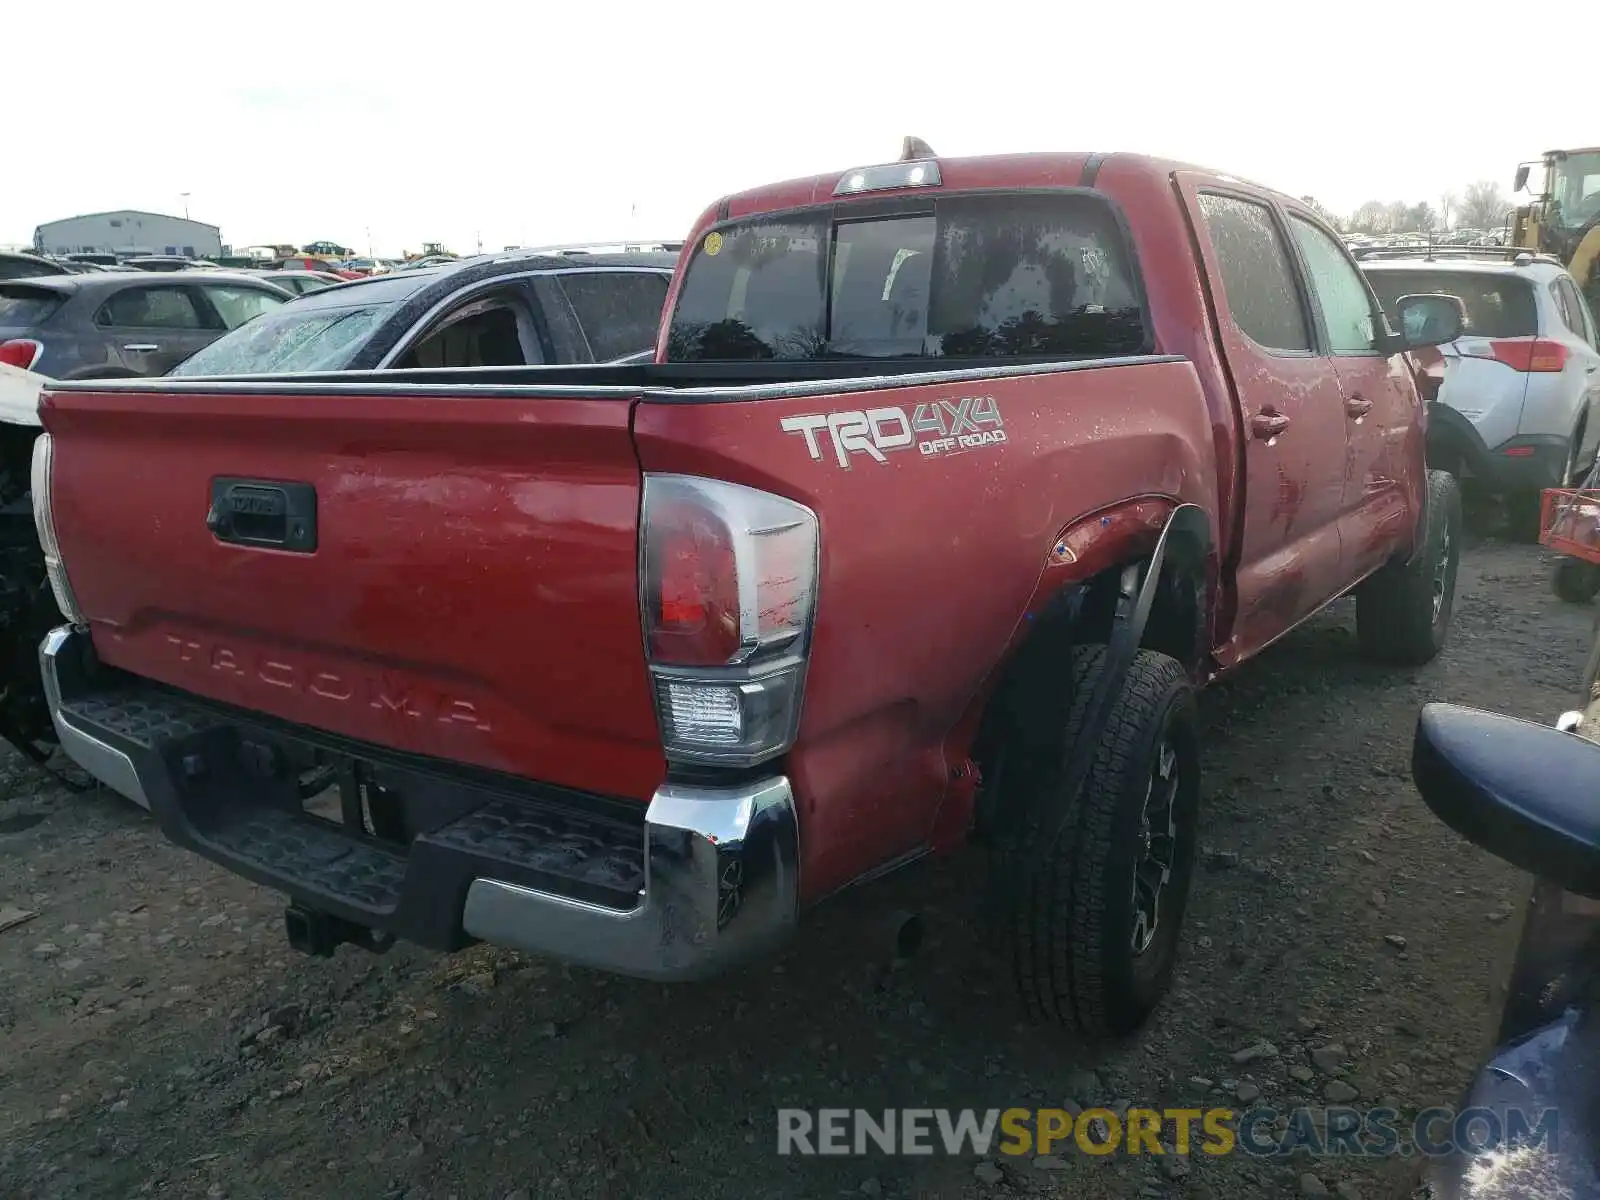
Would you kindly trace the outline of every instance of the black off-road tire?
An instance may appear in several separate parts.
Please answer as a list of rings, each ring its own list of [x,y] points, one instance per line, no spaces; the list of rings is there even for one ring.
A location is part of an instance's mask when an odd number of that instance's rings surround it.
[[[1583,560],[1563,556],[1558,561],[1552,575],[1552,588],[1556,596],[1568,603],[1582,605],[1590,604],[1600,592],[1600,566]]]
[[[1387,564],[1364,583],[1357,593],[1357,632],[1362,651],[1376,660],[1397,665],[1417,666],[1431,661],[1442,649],[1447,639],[1452,614],[1463,528],[1461,498],[1456,479],[1443,471],[1428,472],[1427,526],[1421,550],[1410,564],[1398,561]]]
[[[1193,871],[1199,791],[1199,741],[1194,693],[1182,664],[1165,655],[1140,650],[1135,659],[1078,797],[1071,803],[1062,836],[1043,858],[1030,857],[1033,845],[1024,845],[1012,863],[1036,863],[1026,876],[1014,881],[1013,962],[1019,993],[1031,1017],[1070,1026],[1093,1038],[1130,1033],[1143,1023],[1168,989],[1178,952],[1183,915]],[[1134,953],[1134,871],[1145,850],[1140,828],[1162,744],[1173,747],[1177,781],[1173,804],[1175,826],[1169,879],[1163,889],[1152,941],[1142,953]],[[1012,782],[1026,789],[1025,803],[1036,830],[1060,819],[1065,758],[1075,739],[1106,651],[1095,644],[1072,650],[1070,706],[1053,756],[1036,756],[1026,777]]]

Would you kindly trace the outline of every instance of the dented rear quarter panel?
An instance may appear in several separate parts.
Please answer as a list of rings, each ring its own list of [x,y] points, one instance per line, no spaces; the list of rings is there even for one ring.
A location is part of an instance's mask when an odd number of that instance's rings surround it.
[[[818,605],[799,738],[789,764],[802,808],[803,881],[813,898],[924,842],[965,747],[947,754],[947,737],[1025,622],[1058,540],[1070,524],[1136,496],[1190,501],[1216,513],[1218,485],[1206,402],[1191,363],[1110,360],[1026,375],[901,387],[881,378],[869,389],[767,399],[739,397],[738,391],[641,402],[634,416],[635,441],[644,471],[705,475],[771,491],[806,504],[818,514],[821,530]],[[938,409],[952,426],[965,401],[969,420],[980,400],[999,420],[977,428],[1004,437],[965,447],[930,430],[878,453],[840,447],[825,427],[805,431],[830,413],[844,432],[864,427],[869,410],[890,443]]]

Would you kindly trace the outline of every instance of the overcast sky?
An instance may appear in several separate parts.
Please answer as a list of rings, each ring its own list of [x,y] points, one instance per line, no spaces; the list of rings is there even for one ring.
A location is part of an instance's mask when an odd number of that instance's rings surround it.
[[[745,2],[390,4],[273,0],[272,4],[63,1],[10,5],[6,26],[6,165],[0,169],[0,243],[29,243],[39,222],[119,207],[181,213],[218,225],[231,245],[327,239],[389,255],[439,239],[455,250],[627,236],[680,236],[703,206],[740,187],[895,158],[903,134],[921,135],[943,156],[1035,150],[1138,150],[1202,162],[1349,211],[1368,198],[1430,201],[1483,177],[1509,184],[1516,163],[1553,146],[1600,144],[1592,78],[1569,66],[1571,42],[1591,22],[1592,0],[1544,0],[1528,35],[1549,39],[1548,55],[1521,55],[1497,32],[1513,10],[1497,3],[1300,5],[1277,2],[1033,3]]]

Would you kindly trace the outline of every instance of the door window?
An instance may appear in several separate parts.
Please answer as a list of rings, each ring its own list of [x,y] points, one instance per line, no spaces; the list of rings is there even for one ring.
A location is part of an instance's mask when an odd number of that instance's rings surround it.
[[[178,329],[198,330],[208,327],[194,298],[184,286],[129,287],[118,292],[103,304],[96,317],[96,324],[111,327]]]
[[[205,294],[217,311],[226,329],[232,330],[261,315],[286,303],[284,299],[266,291],[252,288],[208,284],[203,287]]]
[[[562,275],[559,282],[576,316],[596,362],[603,362],[651,349],[655,346],[667,291],[667,277],[651,272],[619,272],[587,271]]]
[[[1265,204],[1215,193],[1200,193],[1200,207],[1222,277],[1226,302],[1239,329],[1256,344],[1273,351],[1309,352],[1311,343],[1290,256],[1269,208]]]
[[[1341,247],[1322,230],[1304,219],[1291,215],[1291,227],[1309,272],[1314,301],[1326,327],[1330,352],[1334,354],[1371,354],[1376,349],[1373,301],[1362,276]]]

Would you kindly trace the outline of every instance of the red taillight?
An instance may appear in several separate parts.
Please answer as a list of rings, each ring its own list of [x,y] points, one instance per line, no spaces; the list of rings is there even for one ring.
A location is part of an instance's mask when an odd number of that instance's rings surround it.
[[[1467,357],[1491,358],[1519,372],[1558,373],[1565,369],[1568,361],[1568,350],[1564,344],[1535,337],[1495,339],[1462,349]]]
[[[0,363],[30,371],[41,355],[43,348],[42,343],[29,339],[12,339],[0,343]]]
[[[727,664],[736,657],[740,644],[738,577],[736,558],[729,532],[712,515],[690,504],[675,501],[655,506],[646,529],[648,557],[654,568],[654,594],[645,598],[655,611],[646,615],[649,623],[649,652],[653,662],[686,666],[713,666]]]
[[[814,512],[791,500],[742,485],[687,476],[645,474],[641,518],[641,602],[646,650],[653,679],[658,719],[668,760],[750,767],[785,752],[795,739],[817,581],[819,526]]]

